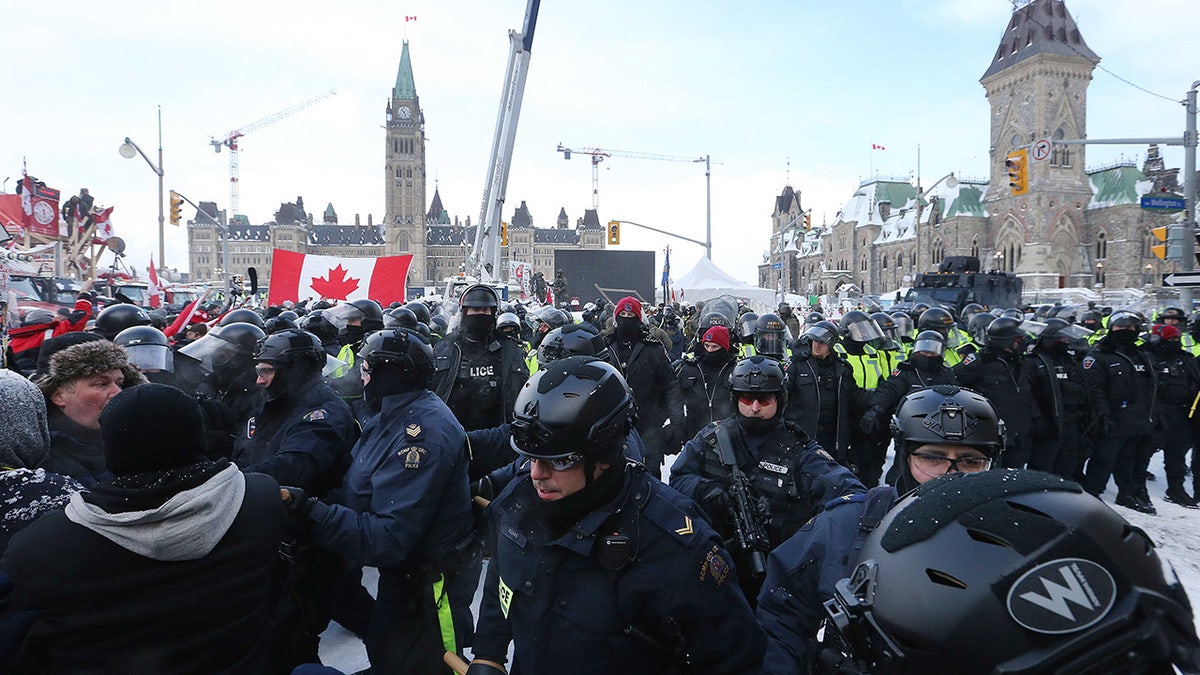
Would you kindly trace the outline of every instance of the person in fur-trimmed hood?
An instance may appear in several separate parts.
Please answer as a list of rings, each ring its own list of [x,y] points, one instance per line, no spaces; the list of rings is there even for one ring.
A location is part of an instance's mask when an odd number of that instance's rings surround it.
[[[99,419],[107,403],[124,388],[146,383],[146,379],[129,361],[124,348],[107,341],[93,341],[67,347],[51,356],[48,374],[36,381],[45,396],[51,440],[51,450],[44,466],[49,471],[69,476],[88,483],[106,471]]]
[[[269,582],[283,535],[285,511],[277,482],[267,475],[240,472],[230,461],[208,461],[203,418],[198,402],[177,388],[160,384],[147,384],[122,391],[110,400],[99,418],[106,462],[115,478],[73,495],[64,511],[46,515],[16,535],[0,563],[0,572],[12,579],[11,593],[0,603],[0,627],[7,628],[24,618],[32,620],[17,648],[0,654],[0,671],[27,673],[269,673],[267,639],[271,624],[272,586]]]

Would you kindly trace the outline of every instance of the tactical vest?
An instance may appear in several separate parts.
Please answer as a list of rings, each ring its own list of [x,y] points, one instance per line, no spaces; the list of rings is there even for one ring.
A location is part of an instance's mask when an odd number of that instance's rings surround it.
[[[886,356],[867,345],[864,345],[864,354],[849,354],[841,344],[836,344],[835,350],[850,363],[855,381],[861,389],[875,389],[891,370],[887,369]]]
[[[484,350],[480,352],[469,351],[464,348],[448,405],[465,429],[469,430],[496,426],[504,421],[502,406],[501,373],[502,351]]]

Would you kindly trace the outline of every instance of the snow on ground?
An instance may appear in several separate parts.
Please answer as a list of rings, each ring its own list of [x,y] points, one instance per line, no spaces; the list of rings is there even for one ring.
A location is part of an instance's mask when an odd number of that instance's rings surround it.
[[[1200,510],[1188,509],[1167,502],[1162,498],[1167,487],[1160,451],[1152,460],[1150,469],[1156,476],[1156,480],[1148,483],[1148,491],[1159,514],[1148,515],[1111,505],[1116,496],[1113,484],[1101,497],[1123,517],[1146,532],[1157,545],[1159,555],[1166,558],[1172,565],[1187,592],[1194,608],[1200,605]],[[322,635],[320,653],[323,663],[350,675],[369,666],[363,642],[334,622]],[[364,571],[363,584],[374,594],[378,574],[372,567]],[[669,468],[675,456],[666,457],[662,480],[669,480]],[[483,590],[482,586],[477,592],[473,604],[476,618]]]

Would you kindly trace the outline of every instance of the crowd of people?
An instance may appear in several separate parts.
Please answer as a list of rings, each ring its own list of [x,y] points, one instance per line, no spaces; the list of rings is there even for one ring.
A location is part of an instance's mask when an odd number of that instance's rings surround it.
[[[333,620],[363,639],[372,673],[498,673],[1102,672],[1200,672],[1200,648],[1187,595],[1147,536],[1098,498],[1115,482],[1117,507],[1154,513],[1146,488],[1149,458],[1162,449],[1169,502],[1196,509],[1200,317],[1169,307],[1149,318],[1130,311],[918,307],[907,313],[853,310],[832,321],[817,312],[753,312],[731,299],[657,307],[633,297],[557,307],[506,301],[482,283],[453,300],[418,300],[385,308],[372,300],[187,308],[173,316],[124,303],[96,310],[89,287],[60,315],[29,311],[14,330],[0,389],[0,673],[320,673],[319,636]],[[361,584],[364,566],[380,572],[373,595]]]

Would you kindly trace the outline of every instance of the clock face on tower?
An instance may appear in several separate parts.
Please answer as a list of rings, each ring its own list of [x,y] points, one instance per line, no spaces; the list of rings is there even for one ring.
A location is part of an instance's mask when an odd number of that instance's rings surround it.
[[[402,119],[411,119],[412,115],[412,111],[409,106],[405,105],[400,107],[398,111],[399,117]]]

